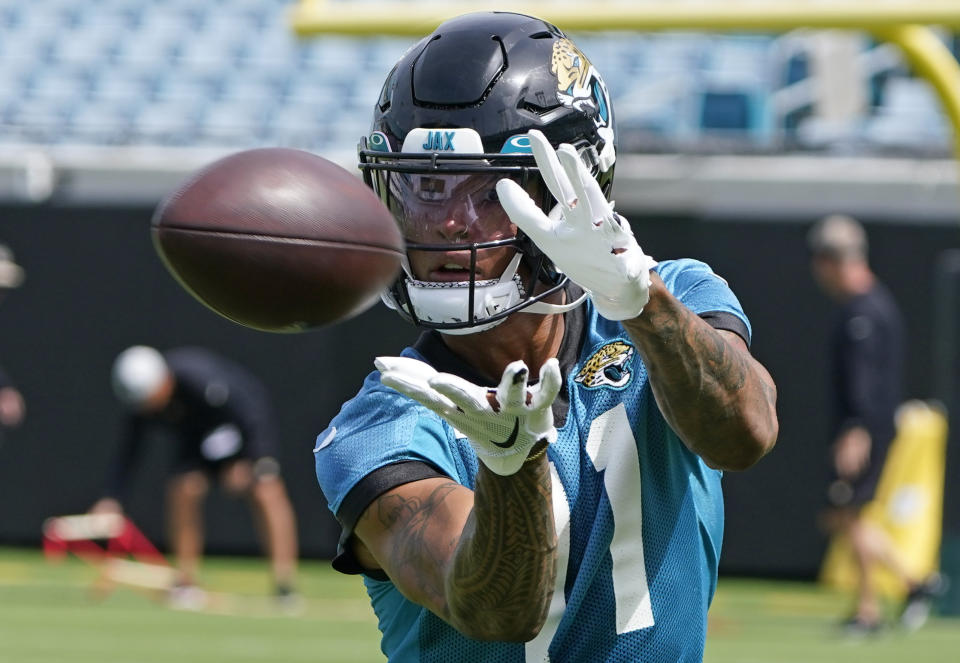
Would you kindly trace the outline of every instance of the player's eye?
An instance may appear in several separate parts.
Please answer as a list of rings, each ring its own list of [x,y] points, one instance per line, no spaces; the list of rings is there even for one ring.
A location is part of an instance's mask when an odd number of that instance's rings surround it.
[[[484,199],[486,202],[495,203],[499,203],[499,197],[497,192],[495,188],[491,188],[485,193]]]

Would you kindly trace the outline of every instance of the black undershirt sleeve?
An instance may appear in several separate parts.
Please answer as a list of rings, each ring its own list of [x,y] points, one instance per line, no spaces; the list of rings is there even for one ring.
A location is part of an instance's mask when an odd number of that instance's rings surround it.
[[[729,331],[735,333],[742,338],[749,348],[751,342],[749,330],[741,318],[731,313],[723,311],[708,311],[698,315],[714,329]]]
[[[368,570],[361,567],[352,550],[351,540],[356,522],[369,505],[378,497],[392,488],[415,481],[431,478],[448,478],[430,464],[418,461],[406,461],[381,467],[363,477],[346,495],[336,515],[342,529],[338,545],[337,554],[332,563],[335,570],[347,574],[364,574],[376,580],[388,580],[386,574],[380,570]]]

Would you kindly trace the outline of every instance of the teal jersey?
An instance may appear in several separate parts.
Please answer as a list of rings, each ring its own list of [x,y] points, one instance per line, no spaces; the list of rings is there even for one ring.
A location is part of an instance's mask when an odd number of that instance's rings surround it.
[[[539,636],[529,643],[480,642],[466,637],[421,606],[406,600],[384,574],[367,574],[364,579],[382,634],[381,648],[391,663],[518,662],[588,663],[608,661],[671,663],[702,660],[707,610],[715,590],[723,527],[722,476],[685,447],[658,410],[640,354],[620,323],[600,318],[590,303],[567,314],[568,325],[560,358],[565,387],[555,409],[559,439],[548,448],[558,545],[556,584],[547,620]],[[348,536],[361,510],[382,491],[411,479],[396,468],[427,468],[472,489],[479,463],[467,440],[430,410],[381,384],[375,371],[319,437],[315,457],[319,484]],[[691,260],[663,261],[656,268],[669,290],[686,306],[717,327],[738,332],[749,342],[750,325],[730,287],[703,263]],[[428,361],[419,344],[402,355]],[[381,477],[374,488],[364,488],[368,476]]]

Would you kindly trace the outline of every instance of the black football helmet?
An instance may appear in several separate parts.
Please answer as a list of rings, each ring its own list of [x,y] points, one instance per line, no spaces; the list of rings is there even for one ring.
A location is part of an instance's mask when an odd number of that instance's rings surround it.
[[[497,200],[494,187],[499,178],[514,178],[547,213],[555,204],[537,169],[526,132],[539,129],[554,147],[567,142],[576,148],[609,199],[615,163],[613,111],[604,81],[582,52],[556,27],[538,18],[507,12],[470,13],[448,20],[406,52],[388,75],[376,105],[370,134],[360,140],[359,159],[364,178],[393,212],[407,241],[408,256],[402,274],[383,299],[409,321],[447,333],[471,333],[488,329],[516,311],[547,313],[570,309],[541,301],[564,286],[567,279],[540,250],[510,223]],[[410,264],[411,251],[463,256],[447,266],[454,272],[436,280],[415,275]],[[512,245],[517,253],[502,273],[477,275],[477,265],[485,249]],[[456,206],[462,222],[455,238],[431,236],[426,227],[451,215],[448,206]]]

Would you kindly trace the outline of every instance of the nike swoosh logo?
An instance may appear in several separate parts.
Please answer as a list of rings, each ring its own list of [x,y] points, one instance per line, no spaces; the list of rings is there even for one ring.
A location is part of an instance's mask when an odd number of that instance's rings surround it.
[[[330,431],[327,435],[313,450],[313,453],[323,449],[331,444],[337,432],[336,426]]]
[[[519,430],[519,418],[517,418],[510,436],[502,443],[491,440],[491,443],[500,448],[506,449],[512,447],[515,443],[517,439]]]

